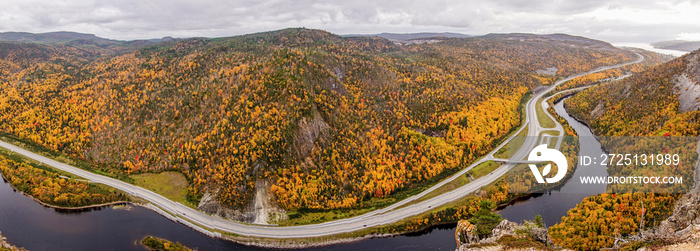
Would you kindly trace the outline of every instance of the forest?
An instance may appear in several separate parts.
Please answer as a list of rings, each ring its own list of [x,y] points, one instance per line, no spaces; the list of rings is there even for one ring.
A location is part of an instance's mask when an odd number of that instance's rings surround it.
[[[119,201],[127,201],[128,197],[119,191],[83,181],[70,178],[62,175],[47,167],[28,162],[16,156],[7,156],[5,150],[0,157],[0,169],[4,178],[16,189],[27,194],[44,203],[61,207],[81,207],[102,204]]]
[[[444,39],[436,43],[401,45],[379,38],[344,38],[321,30],[286,29],[277,31],[225,38],[174,40],[121,53],[108,53],[63,45],[0,43],[0,131],[96,165],[110,173],[122,175],[170,170],[183,172],[189,181],[189,198],[195,203],[205,193],[215,194],[222,204],[235,208],[245,207],[253,201],[256,180],[269,180],[277,203],[284,209],[325,209],[361,207],[369,199],[390,197],[398,192],[420,189],[465,166],[490,150],[521,122],[519,104],[524,94],[535,87],[550,84],[559,77],[600,67],[634,60],[635,55],[598,41],[531,35]],[[557,67],[555,75],[536,74],[536,70]]]
[[[562,218],[562,222],[550,228],[550,234],[555,242],[567,248],[583,250],[594,250],[613,247],[614,241],[629,236],[657,225],[672,212],[677,199],[693,185],[693,172],[697,159],[697,136],[700,129],[699,117],[700,113],[697,109],[684,110],[680,108],[679,94],[688,89],[679,89],[676,85],[680,76],[687,76],[697,83],[697,71],[698,51],[656,66],[649,66],[630,77],[620,81],[596,86],[575,95],[565,101],[566,108],[572,115],[588,124],[599,138],[604,148],[611,153],[623,152],[628,153],[649,152],[658,153],[679,153],[681,157],[679,165],[668,165],[646,166],[642,168],[638,165],[608,167],[609,175],[683,175],[683,184],[675,186],[671,190],[652,187],[656,193],[648,193],[649,186],[645,189],[646,193],[616,193],[620,186],[608,186],[609,193],[588,197]]]

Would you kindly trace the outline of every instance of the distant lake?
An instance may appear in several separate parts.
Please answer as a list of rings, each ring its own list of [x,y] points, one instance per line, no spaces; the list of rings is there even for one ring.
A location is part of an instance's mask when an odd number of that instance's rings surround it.
[[[679,57],[685,54],[690,53],[688,52],[676,50],[660,49],[654,47],[650,44],[646,43],[614,43],[611,45],[618,47],[633,47],[642,49],[662,54],[667,54]]]

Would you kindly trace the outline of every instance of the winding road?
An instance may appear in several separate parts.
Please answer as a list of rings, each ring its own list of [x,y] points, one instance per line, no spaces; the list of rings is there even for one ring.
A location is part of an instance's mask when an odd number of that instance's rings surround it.
[[[354,217],[315,224],[281,227],[243,224],[207,214],[166,198],[154,192],[135,185],[80,169],[31,152],[6,142],[0,140],[0,146],[60,170],[74,174],[90,181],[107,185],[143,199],[155,206],[157,211],[179,221],[187,221],[189,225],[196,224],[195,228],[200,227],[211,230],[210,234],[219,235],[216,231],[230,233],[243,236],[281,239],[318,237],[351,232],[397,222],[428,211],[432,209],[457,200],[495,181],[503,175],[514,165],[514,161],[523,160],[536,145],[542,132],[555,130],[559,132],[560,138],[563,133],[563,127],[552,118],[556,125],[554,128],[544,128],[538,123],[536,105],[540,105],[546,110],[547,102],[537,103],[543,96],[561,84],[574,78],[643,61],[644,57],[636,52],[639,59],[627,63],[595,69],[581,74],[573,75],[558,81],[544,91],[535,94],[526,104],[526,112],[525,123],[528,129],[527,137],[522,146],[513,156],[510,160],[494,158],[493,154],[503,147],[520,133],[526,127],[524,126],[484,157],[446,179],[418,194],[410,197],[384,208],[376,210]],[[491,173],[453,190],[419,202],[414,201],[425,196],[435,190],[461,176],[476,166],[490,160],[506,162]],[[199,231],[208,231],[203,229]]]

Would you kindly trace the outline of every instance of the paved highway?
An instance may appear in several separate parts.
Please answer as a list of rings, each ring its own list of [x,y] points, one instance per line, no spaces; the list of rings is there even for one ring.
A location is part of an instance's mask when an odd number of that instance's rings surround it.
[[[507,172],[512,165],[508,163],[501,166],[489,174],[484,176],[456,189],[422,201],[407,205],[462,175],[480,163],[490,160],[497,160],[492,155],[514,138],[525,127],[521,127],[518,131],[483,158],[455,174],[419,194],[415,195],[384,208],[354,217],[310,225],[279,227],[243,224],[207,214],[170,200],[149,190],[118,180],[93,173],[38,155],[6,142],[0,141],[0,146],[60,170],[71,173],[93,182],[105,184],[145,200],[157,207],[177,218],[185,220],[205,228],[245,236],[271,238],[303,238],[325,236],[356,231],[361,229],[393,223],[419,214],[459,199],[495,181]],[[513,156],[512,160],[523,160],[536,145],[540,133],[544,131],[557,130],[561,136],[564,129],[557,122],[555,128],[542,128],[537,121],[536,104],[544,107],[545,103],[538,104],[537,101],[560,84],[577,77],[642,61],[644,57],[638,54],[639,59],[633,62],[612,66],[599,68],[585,73],[574,75],[558,81],[546,90],[536,94],[527,102],[525,122],[528,126],[528,136],[522,147]]]

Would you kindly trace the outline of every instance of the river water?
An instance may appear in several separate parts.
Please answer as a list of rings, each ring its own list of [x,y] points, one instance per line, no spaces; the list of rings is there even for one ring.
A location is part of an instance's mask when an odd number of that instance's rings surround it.
[[[205,250],[264,250],[261,248],[251,247],[208,237],[192,230],[181,224],[175,223],[152,211],[138,206],[130,206],[130,210],[110,207],[78,213],[59,212],[53,209],[44,207],[29,198],[18,193],[7,183],[0,181],[0,231],[14,245],[32,250],[147,250],[137,243],[147,235],[155,236],[182,243],[189,247]],[[580,187],[574,182],[568,182],[559,189],[510,205],[500,211],[504,218],[517,222],[533,219],[535,215],[541,214],[547,226],[553,225],[584,197],[605,191],[605,187]],[[354,243],[343,244],[307,249],[309,250],[453,250],[457,247],[454,237],[454,226],[437,227],[421,233],[387,238],[370,239]],[[596,156],[602,153],[599,142],[595,141],[589,128],[568,116],[561,102],[555,106],[557,113],[564,117],[580,136],[581,155]],[[572,180],[582,175],[596,175],[589,169],[577,168]]]
[[[607,176],[606,165],[593,164],[582,167],[576,168],[574,173],[570,180],[559,188],[543,193],[533,195],[533,197],[523,201],[517,202],[499,211],[503,218],[507,219],[514,222],[521,222],[524,220],[533,220],[536,215],[541,215],[546,226],[551,226],[559,222],[562,216],[566,215],[567,211],[581,202],[583,198],[593,195],[605,192],[607,186],[603,185],[584,185],[579,182],[571,182],[579,180],[580,176]],[[566,119],[569,124],[578,134],[580,147],[579,156],[599,156],[604,153],[600,144],[586,125],[576,120],[569,115],[564,108],[563,100],[554,106],[557,114]]]

